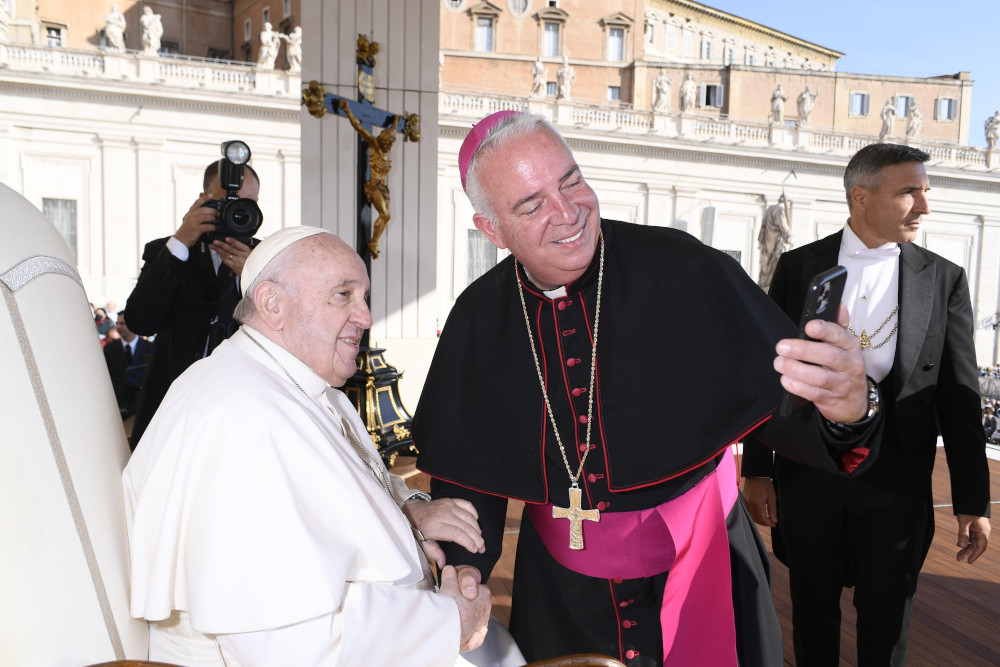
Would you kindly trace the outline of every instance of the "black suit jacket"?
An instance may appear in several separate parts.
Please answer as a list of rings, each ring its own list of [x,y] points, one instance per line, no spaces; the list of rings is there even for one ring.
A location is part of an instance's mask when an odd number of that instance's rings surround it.
[[[891,373],[881,385],[886,421],[878,461],[860,477],[876,477],[877,482],[892,485],[929,502],[937,436],[942,435],[950,472],[954,513],[989,516],[989,476],[981,418],[978,375],[973,339],[974,321],[966,275],[962,268],[932,252],[912,244],[901,244],[899,267],[899,325],[897,345]],[[769,294],[796,322],[802,309],[809,280],[814,275],[837,264],[843,231],[781,255]],[[764,477],[783,474],[782,470],[800,472],[796,466],[782,465],[780,457],[772,469],[772,453],[751,436],[744,443],[743,476]]]
[[[152,358],[146,374],[130,442],[134,448],[174,379],[197,360],[204,357],[236,328],[232,321],[232,314],[240,298],[235,274],[222,263],[217,276],[207,246],[200,242],[191,248],[188,261],[180,261],[166,247],[167,237],[147,243],[143,253],[143,265],[135,287],[126,304],[126,321],[129,329],[140,335],[155,336]]]
[[[131,365],[126,364],[123,342],[116,340],[107,342],[103,350],[110,377],[118,405],[123,414],[134,414],[138,395],[138,391],[141,387],[145,369],[151,358],[153,344],[149,341],[140,337],[136,341]]]

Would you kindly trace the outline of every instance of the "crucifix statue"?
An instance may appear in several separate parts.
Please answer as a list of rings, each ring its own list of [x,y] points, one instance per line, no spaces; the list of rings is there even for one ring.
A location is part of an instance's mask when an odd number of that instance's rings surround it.
[[[347,101],[341,97],[338,101],[338,109],[343,112],[368,147],[368,157],[369,177],[364,185],[364,193],[368,202],[378,213],[378,217],[372,225],[371,236],[368,246],[372,259],[379,256],[378,241],[391,217],[389,211],[389,191],[387,181],[391,165],[389,154],[395,139],[395,133],[401,117],[394,115],[391,127],[381,131],[377,137],[367,130],[359,119],[353,114]]]
[[[358,228],[359,234],[358,251],[370,269],[370,260],[379,256],[378,242],[390,219],[388,178],[391,167],[390,153],[398,131],[404,135],[404,141],[419,141],[419,116],[415,114],[395,114],[375,107],[373,103],[375,57],[380,47],[377,43],[360,34],[357,41],[358,89],[358,100],[352,100],[326,92],[321,84],[312,81],[303,93],[302,103],[313,116],[322,117],[327,111],[346,117],[363,142],[358,148],[358,172],[365,175],[359,198],[359,213]],[[372,208],[378,214],[372,225]],[[375,128],[381,128],[377,135]]]
[[[321,118],[328,112],[345,117],[359,136],[357,159],[359,184],[358,189],[357,251],[371,275],[371,260],[379,256],[378,242],[390,219],[390,199],[388,178],[391,167],[390,153],[398,132],[404,134],[404,141],[419,141],[419,116],[415,114],[396,114],[374,107],[374,56],[379,52],[379,44],[359,34],[356,52],[358,71],[357,100],[326,93],[323,85],[312,80],[302,92],[302,103],[313,117]],[[409,429],[412,419],[405,409],[399,396],[398,381],[402,374],[384,360],[383,349],[369,347],[370,338],[367,329],[363,335],[357,363],[358,370],[343,389],[366,422],[366,427],[387,465],[391,467],[397,454],[403,451],[414,451]],[[372,224],[373,209],[377,216]]]

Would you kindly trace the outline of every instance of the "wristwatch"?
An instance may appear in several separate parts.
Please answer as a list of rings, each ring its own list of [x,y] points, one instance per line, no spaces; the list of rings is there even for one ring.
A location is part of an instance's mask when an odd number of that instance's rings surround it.
[[[403,505],[410,500],[431,501],[432,497],[427,493],[420,491],[413,491],[410,496],[403,501]],[[414,525],[410,522],[411,529],[414,536],[418,541],[424,541],[425,538],[421,531]],[[409,523],[408,516],[407,518]]]
[[[866,376],[868,388],[868,409],[866,415],[861,420],[850,423],[835,422],[824,417],[823,420],[826,426],[835,436],[842,437],[848,437],[865,428],[872,422],[880,410],[880,395],[877,384],[870,376]]]

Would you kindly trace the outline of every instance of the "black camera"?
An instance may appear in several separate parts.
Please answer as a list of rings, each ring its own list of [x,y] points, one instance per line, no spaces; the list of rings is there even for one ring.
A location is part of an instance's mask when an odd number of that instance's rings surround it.
[[[262,225],[263,215],[256,201],[239,197],[238,193],[243,183],[245,167],[251,156],[250,150],[246,143],[238,140],[233,140],[221,143],[222,157],[219,161],[219,181],[226,194],[224,199],[207,201],[203,206],[216,209],[220,213],[215,232],[206,232],[201,239],[206,243],[231,237],[245,244],[250,244],[250,240]]]

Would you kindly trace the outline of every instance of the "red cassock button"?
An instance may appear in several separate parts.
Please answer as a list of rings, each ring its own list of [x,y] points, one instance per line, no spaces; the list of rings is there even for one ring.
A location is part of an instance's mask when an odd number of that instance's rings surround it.
[[[577,361],[575,358],[571,358],[566,361],[566,365],[570,367],[572,367],[576,365]]]
[[[588,421],[588,417],[585,415],[580,415],[578,418],[579,423],[582,424],[586,424]]]
[[[562,301],[560,301],[557,306],[560,311],[565,310],[567,306],[566,302]]]
[[[587,477],[588,481],[592,483],[596,482],[598,478],[597,474],[593,473],[589,473]]]
[[[602,501],[597,504],[597,508],[600,512],[601,511],[605,510],[610,504],[609,502]]]
[[[612,581],[616,584],[620,584],[623,583],[623,579],[619,577],[615,577]]]
[[[582,452],[583,452],[587,451],[588,447],[589,446],[585,443],[579,446],[579,450]]]
[[[625,656],[627,659],[631,659],[641,654],[640,653],[639,651],[631,650],[629,650],[625,652]]]
[[[578,397],[584,393],[584,390],[580,388],[574,388],[571,392],[572,396],[577,397]]]
[[[638,624],[634,621],[630,620],[626,620],[622,622],[622,625],[625,629],[629,629]]]

